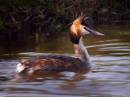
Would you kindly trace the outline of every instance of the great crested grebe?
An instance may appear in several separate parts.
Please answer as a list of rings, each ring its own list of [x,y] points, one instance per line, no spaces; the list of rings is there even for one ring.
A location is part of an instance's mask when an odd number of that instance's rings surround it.
[[[81,24],[81,17],[80,17],[76,19],[75,19],[72,24],[70,28],[70,33],[69,33],[72,44],[73,42],[75,52],[75,56],[56,55],[44,55],[32,60],[31,59],[21,60],[21,62],[17,64],[16,71],[18,73],[32,73],[36,71],[59,71],[57,72],[64,71],[69,71],[76,72],[84,70],[90,69],[91,65],[90,57],[89,56],[88,52],[83,43],[82,38],[83,35],[91,33],[97,35],[105,35],[101,33],[93,30]]]

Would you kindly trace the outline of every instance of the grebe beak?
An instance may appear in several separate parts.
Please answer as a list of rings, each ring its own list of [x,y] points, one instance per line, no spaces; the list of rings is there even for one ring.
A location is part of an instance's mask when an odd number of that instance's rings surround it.
[[[20,63],[18,63],[16,68],[16,72],[19,73],[21,73],[25,68],[25,66],[24,66]]]
[[[83,35],[90,34],[101,36],[105,35],[104,34],[93,30],[83,25],[80,25],[81,34]]]

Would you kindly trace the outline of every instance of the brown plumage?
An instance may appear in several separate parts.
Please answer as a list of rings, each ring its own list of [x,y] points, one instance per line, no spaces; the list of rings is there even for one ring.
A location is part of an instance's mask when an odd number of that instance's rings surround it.
[[[80,72],[83,70],[88,69],[88,67],[87,69],[85,65],[84,67],[84,62],[79,59],[79,58],[67,56],[61,55],[44,55],[37,58],[33,59],[25,59],[21,60],[21,63],[25,68],[23,72],[27,71],[25,72],[30,71],[32,73],[34,71],[40,70],[41,71],[59,71],[57,72],[65,71]]]

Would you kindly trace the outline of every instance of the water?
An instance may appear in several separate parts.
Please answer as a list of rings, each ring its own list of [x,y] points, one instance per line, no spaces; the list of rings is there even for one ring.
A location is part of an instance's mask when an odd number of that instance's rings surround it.
[[[29,79],[31,80],[24,80],[24,78],[20,78],[19,80],[14,80],[16,76],[15,73],[15,69],[16,65],[21,58],[28,58],[43,54],[43,52],[46,53],[60,53],[70,55],[73,53],[73,49],[72,45],[69,40],[66,36],[58,38],[54,40],[44,41],[38,45],[33,48],[32,47],[24,47],[20,49],[20,47],[13,47],[9,49],[11,50],[3,51],[1,49],[0,70],[0,97],[130,97],[130,92],[129,94],[130,88],[130,31],[129,26],[117,26],[113,27],[109,26],[102,26],[98,28],[98,30],[105,33],[105,37],[98,37],[90,36],[84,37],[85,39],[85,45],[87,45],[87,50],[88,48],[92,60],[96,65],[94,69],[88,73],[84,74],[76,74],[72,72],[64,72],[59,75],[55,74],[52,74],[44,76],[40,76],[35,79],[31,78]]]

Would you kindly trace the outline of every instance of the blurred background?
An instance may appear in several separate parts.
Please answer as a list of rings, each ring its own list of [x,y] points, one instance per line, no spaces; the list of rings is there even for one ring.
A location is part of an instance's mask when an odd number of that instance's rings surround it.
[[[130,28],[128,26],[130,23],[130,1],[128,0],[0,0],[0,53],[4,52],[10,53],[11,51],[14,52],[18,52],[22,50],[28,51],[36,51],[36,49],[39,45],[41,43],[51,41],[64,35],[67,37],[68,32],[71,24],[74,19],[82,14],[87,18],[84,18],[83,23],[84,24],[92,28],[100,28],[101,25],[107,25],[109,29],[110,28],[125,25],[126,28]]]

